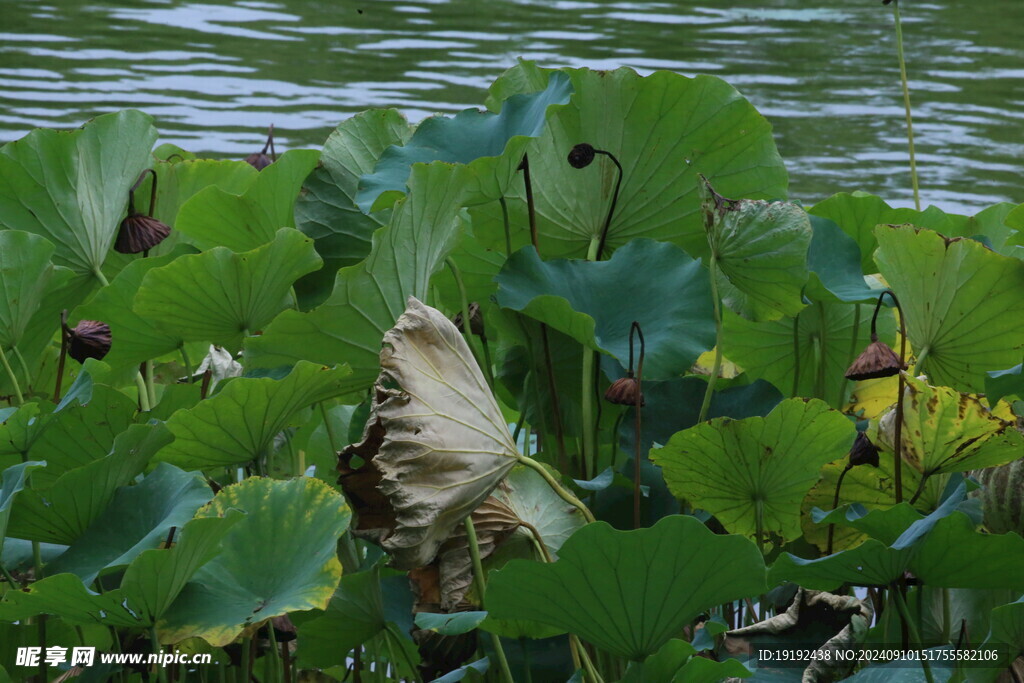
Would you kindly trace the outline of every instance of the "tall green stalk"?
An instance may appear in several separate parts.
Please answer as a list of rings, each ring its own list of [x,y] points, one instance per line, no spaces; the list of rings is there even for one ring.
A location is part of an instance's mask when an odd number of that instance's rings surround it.
[[[583,467],[585,479],[596,475],[596,452],[595,433],[596,423],[594,411],[595,407],[595,352],[588,348],[584,348],[581,379],[581,394]],[[590,243],[587,256],[587,261],[595,261],[602,241],[600,238],[593,238]]]
[[[16,402],[19,407],[25,402],[21,391],[20,385],[12,368],[8,361],[6,354],[4,353],[2,345],[0,345],[0,361],[12,385]]]
[[[481,560],[477,538],[471,517],[465,517],[464,524],[468,541],[469,551],[473,567],[474,582],[482,609],[485,605],[486,580]],[[498,635],[492,633],[491,637],[502,676],[506,683],[514,683],[514,679],[511,673],[508,662]]]
[[[910,97],[904,52],[900,13],[899,8],[899,0],[892,0],[891,4],[893,9],[897,49],[905,110],[912,186],[915,205],[916,210],[921,211],[919,192],[919,184],[916,163]]]
[[[723,328],[720,296],[717,281],[717,258],[712,244],[712,253],[709,260],[710,281],[716,330],[716,340],[714,360],[712,369],[702,403],[698,418],[698,424],[706,419],[714,390],[721,367],[722,361],[722,347]]]

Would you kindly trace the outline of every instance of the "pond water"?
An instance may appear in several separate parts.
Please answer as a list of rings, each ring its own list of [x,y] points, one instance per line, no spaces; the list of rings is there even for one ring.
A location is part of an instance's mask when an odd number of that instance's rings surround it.
[[[398,107],[414,122],[432,113],[481,106],[489,83],[520,56],[550,66],[631,67],[644,74],[658,69],[719,75],[735,86],[770,119],[791,176],[791,196],[811,203],[838,191],[866,190],[901,206],[912,206],[903,114],[891,10],[876,0],[685,0],[674,2],[618,2],[603,0],[329,0],[237,1],[137,0],[130,2],[56,0],[40,2],[4,2],[0,30],[0,142],[16,139],[35,126],[72,127],[101,112],[136,107],[155,116],[163,139],[204,155],[241,157],[260,148],[267,124],[275,124],[279,148],[318,146],[341,119],[370,107]],[[902,7],[923,203],[969,213],[1000,200],[1024,202],[1024,39],[1024,3],[1020,0],[903,0]]]

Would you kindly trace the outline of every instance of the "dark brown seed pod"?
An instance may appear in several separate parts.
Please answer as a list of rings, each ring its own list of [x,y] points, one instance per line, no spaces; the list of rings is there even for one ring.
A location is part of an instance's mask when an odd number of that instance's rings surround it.
[[[115,251],[125,254],[136,254],[153,248],[167,238],[171,230],[169,226],[158,220],[143,214],[135,213],[128,216],[122,221],[114,246]]]
[[[640,405],[645,406],[645,400],[639,386],[639,381],[634,377],[629,375],[613,382],[605,393],[604,398],[611,403],[621,405],[636,406],[637,394],[640,391]]]
[[[260,152],[251,154],[246,157],[244,161],[254,167],[257,171],[261,171],[276,160],[276,152],[274,148],[274,141],[273,136],[274,128],[272,124],[268,131],[268,136],[265,144],[263,148]],[[266,153],[270,150],[270,156]]]
[[[68,355],[80,363],[84,363],[87,358],[94,358],[101,361],[110,350],[112,342],[110,327],[106,323],[90,320],[81,320],[77,326],[66,330],[68,341]]]
[[[593,161],[597,152],[594,147],[587,143],[580,143],[573,147],[568,156],[568,161],[570,165],[577,169],[581,169],[590,165]]]
[[[883,342],[879,341],[876,336],[872,334],[872,341],[846,371],[845,378],[856,381],[894,376],[908,367],[900,359],[896,352]]]
[[[473,335],[484,337],[484,326],[478,302],[470,302],[468,307],[470,319],[470,330]],[[461,312],[454,315],[451,319],[453,323],[460,332],[464,332],[463,325],[463,317]]]
[[[873,444],[864,432],[859,432],[849,453],[849,462],[850,466],[870,465],[877,468],[879,465],[879,453],[880,449]]]

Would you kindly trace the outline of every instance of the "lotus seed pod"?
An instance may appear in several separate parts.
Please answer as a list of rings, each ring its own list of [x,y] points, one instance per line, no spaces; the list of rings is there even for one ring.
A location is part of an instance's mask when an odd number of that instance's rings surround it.
[[[112,341],[110,328],[106,323],[90,320],[82,320],[76,327],[68,330],[68,355],[80,363],[84,363],[87,358],[94,358],[101,361],[110,350]]]
[[[575,168],[580,169],[584,168],[592,163],[595,157],[596,152],[594,147],[587,143],[580,143],[573,147],[568,156],[568,162]]]
[[[873,335],[872,341],[850,366],[844,375],[848,379],[858,381],[862,380],[888,377],[896,375],[907,367],[890,347]]]
[[[261,152],[248,155],[244,160],[244,161],[260,171],[273,163],[270,157],[266,153]]]
[[[125,254],[134,254],[149,250],[163,241],[170,234],[171,228],[159,220],[143,214],[133,213],[125,218],[122,222],[114,246],[114,251]]]
[[[618,379],[612,383],[604,395],[604,399],[614,404],[636,406],[637,396],[639,392],[640,405],[644,407],[645,401],[639,383],[635,377],[629,376]]]
[[[872,443],[865,433],[859,431],[849,454],[849,464],[853,466],[858,466],[868,464],[878,468],[879,464],[879,448]]]

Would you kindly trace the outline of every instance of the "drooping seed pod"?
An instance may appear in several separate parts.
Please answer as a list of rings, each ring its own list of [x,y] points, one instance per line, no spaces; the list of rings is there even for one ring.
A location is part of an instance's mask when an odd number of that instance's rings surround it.
[[[635,406],[638,392],[641,407],[645,405],[645,400],[640,387],[638,380],[630,374],[613,382],[609,387],[605,393],[604,398],[611,403],[620,405]]]
[[[133,213],[125,218],[121,223],[117,237],[114,244],[114,251],[125,254],[134,254],[143,252],[153,248],[169,236],[171,229],[168,225],[150,216],[138,213]]]
[[[111,348],[112,340],[110,327],[106,323],[90,320],[82,320],[75,328],[64,328],[68,341],[68,355],[80,363],[84,363],[87,358],[102,360]]]
[[[573,147],[568,156],[568,161],[570,165],[577,169],[581,169],[590,165],[593,161],[597,152],[594,147],[588,143],[580,143]]]
[[[864,432],[858,432],[853,445],[849,453],[849,462],[850,466],[870,465],[877,468],[879,465],[879,455],[880,449],[872,443]]]
[[[906,370],[907,366],[899,357],[893,349],[883,342],[879,341],[877,335],[872,334],[871,342],[846,371],[845,378],[856,381],[894,376],[902,370]]]
[[[261,171],[276,160],[276,152],[274,149],[274,143],[273,136],[274,126],[271,124],[268,131],[268,136],[263,149],[259,152],[248,155],[244,161],[254,167],[257,171]],[[270,155],[267,154],[269,148]]]

